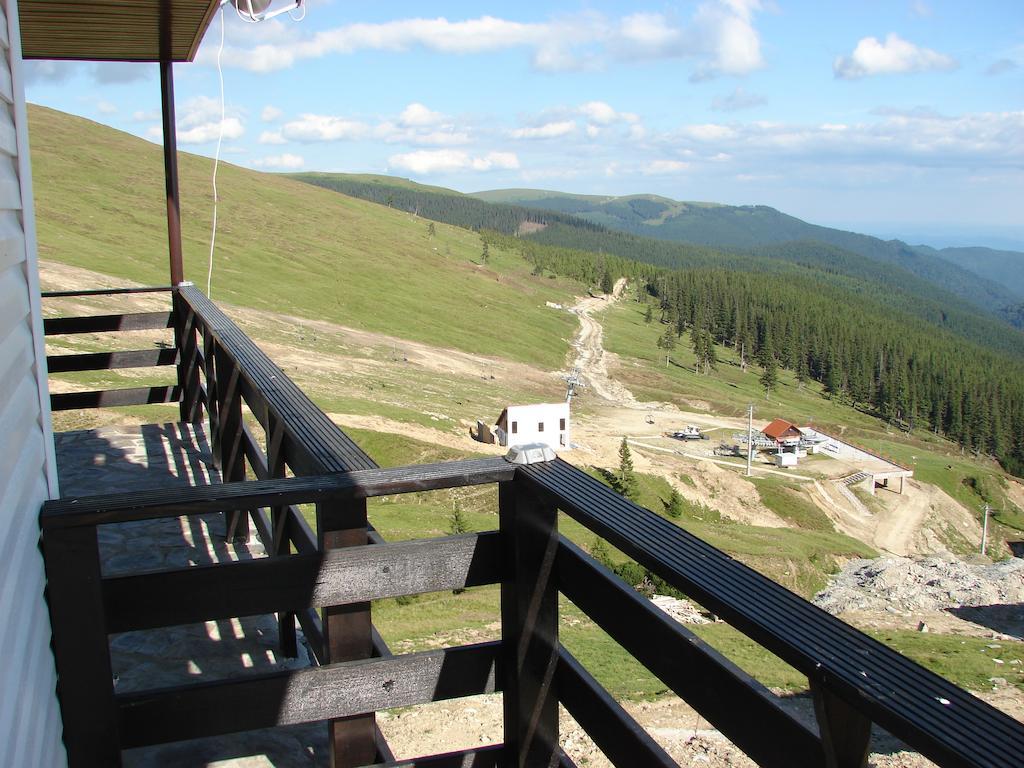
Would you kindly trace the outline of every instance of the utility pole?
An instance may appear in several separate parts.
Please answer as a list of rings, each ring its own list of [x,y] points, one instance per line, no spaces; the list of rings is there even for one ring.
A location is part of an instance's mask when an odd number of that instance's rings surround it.
[[[986,555],[987,534],[990,511],[990,506],[987,502],[984,507],[983,530],[981,545],[981,555]]]
[[[748,407],[748,424],[747,459],[746,476],[750,477],[752,473],[751,465],[752,465],[753,444],[752,439],[752,422],[753,406],[751,403]]]

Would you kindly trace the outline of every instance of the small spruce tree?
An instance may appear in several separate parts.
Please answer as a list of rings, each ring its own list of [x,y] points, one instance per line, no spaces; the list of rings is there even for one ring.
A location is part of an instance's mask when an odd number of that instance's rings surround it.
[[[489,260],[489,246],[487,241],[484,241],[481,256],[481,261],[483,264],[487,264]]]
[[[470,526],[463,513],[459,501],[456,497],[453,501],[452,511],[449,517],[449,526],[448,530],[451,535],[457,535],[466,533],[470,531]],[[457,595],[464,592],[465,588],[457,588],[452,590],[453,594]]]
[[[665,331],[663,335],[657,340],[657,346],[666,351],[666,367],[669,367],[670,358],[672,351],[676,348],[677,338],[671,324]]]
[[[599,537],[595,537],[590,547],[590,555],[601,564],[609,568],[613,567],[610,550],[606,542]]]
[[[775,388],[778,382],[777,364],[773,355],[764,356],[762,364],[763,371],[758,381],[765,390],[765,398],[768,399],[771,390]]]
[[[619,457],[619,468],[616,478],[617,492],[636,503],[638,495],[638,483],[635,474],[627,439],[623,437],[618,453]]]
[[[649,325],[653,319],[653,311],[652,306],[648,303],[644,317],[644,322]]]
[[[673,519],[678,519],[683,515],[684,507],[683,498],[675,488],[672,488],[670,496],[668,500],[665,504],[666,514]]]

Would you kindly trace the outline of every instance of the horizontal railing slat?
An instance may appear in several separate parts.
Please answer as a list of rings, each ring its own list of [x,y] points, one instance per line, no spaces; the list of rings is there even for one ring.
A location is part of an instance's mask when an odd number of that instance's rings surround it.
[[[173,348],[89,353],[52,355],[47,356],[47,365],[49,373],[56,373],[167,366],[174,365],[177,361],[177,350]]]
[[[47,318],[43,320],[45,336],[109,332],[121,332],[173,328],[173,312],[145,312],[139,313],[81,316],[75,317]]]
[[[261,728],[355,716],[381,710],[498,691],[495,666],[500,643],[494,642],[391,657],[338,663],[324,666],[117,696],[122,747],[129,748]]]
[[[501,579],[501,556],[497,531],[370,546],[328,550],[324,552],[193,567],[108,578],[102,581],[108,632],[114,633],[316,607],[337,606],[407,595],[442,591],[495,583]]]
[[[173,286],[154,286],[152,287],[135,287],[95,289],[64,291],[45,291],[41,293],[41,298],[56,298],[102,296],[112,295],[169,292],[174,290]]]
[[[818,608],[670,522],[629,502],[586,474],[558,459],[520,468],[518,476],[539,493],[548,495],[564,512],[603,537],[638,562],[834,693],[932,760],[950,766],[1013,766],[1024,751],[1024,725]]]
[[[560,647],[558,665],[554,676],[560,702],[615,766],[642,766],[676,768],[677,763],[619,704],[564,647]]]
[[[383,469],[375,469],[306,477],[294,477],[260,481],[245,481],[213,485],[92,496],[46,502],[40,515],[42,529],[74,526],[93,525],[214,512],[371,497],[476,485],[509,480],[514,476],[515,466],[500,457]]]
[[[111,407],[121,407],[138,405],[171,403],[180,401],[181,389],[176,385],[158,386],[51,394],[51,410],[56,411]]]
[[[823,765],[824,757],[818,737],[783,710],[769,691],[691,632],[665,614],[610,572],[587,556],[576,546],[562,537],[556,564],[560,591],[640,662],[760,765],[781,767]]]

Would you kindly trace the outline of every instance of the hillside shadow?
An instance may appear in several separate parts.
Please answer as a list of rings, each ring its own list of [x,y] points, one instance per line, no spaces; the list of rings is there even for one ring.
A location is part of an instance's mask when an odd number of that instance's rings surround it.
[[[1024,604],[1015,603],[1013,604],[999,604],[976,606],[963,606],[946,609],[952,614],[963,620],[986,627],[996,632],[1013,637],[1019,640],[1024,640]]]

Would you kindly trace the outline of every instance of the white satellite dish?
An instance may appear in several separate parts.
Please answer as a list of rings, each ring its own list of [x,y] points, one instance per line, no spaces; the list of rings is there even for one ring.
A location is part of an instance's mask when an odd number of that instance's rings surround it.
[[[239,18],[248,23],[258,23],[303,7],[303,0],[286,0],[281,7],[270,10],[275,0],[222,0],[221,5],[230,4],[234,7]]]

